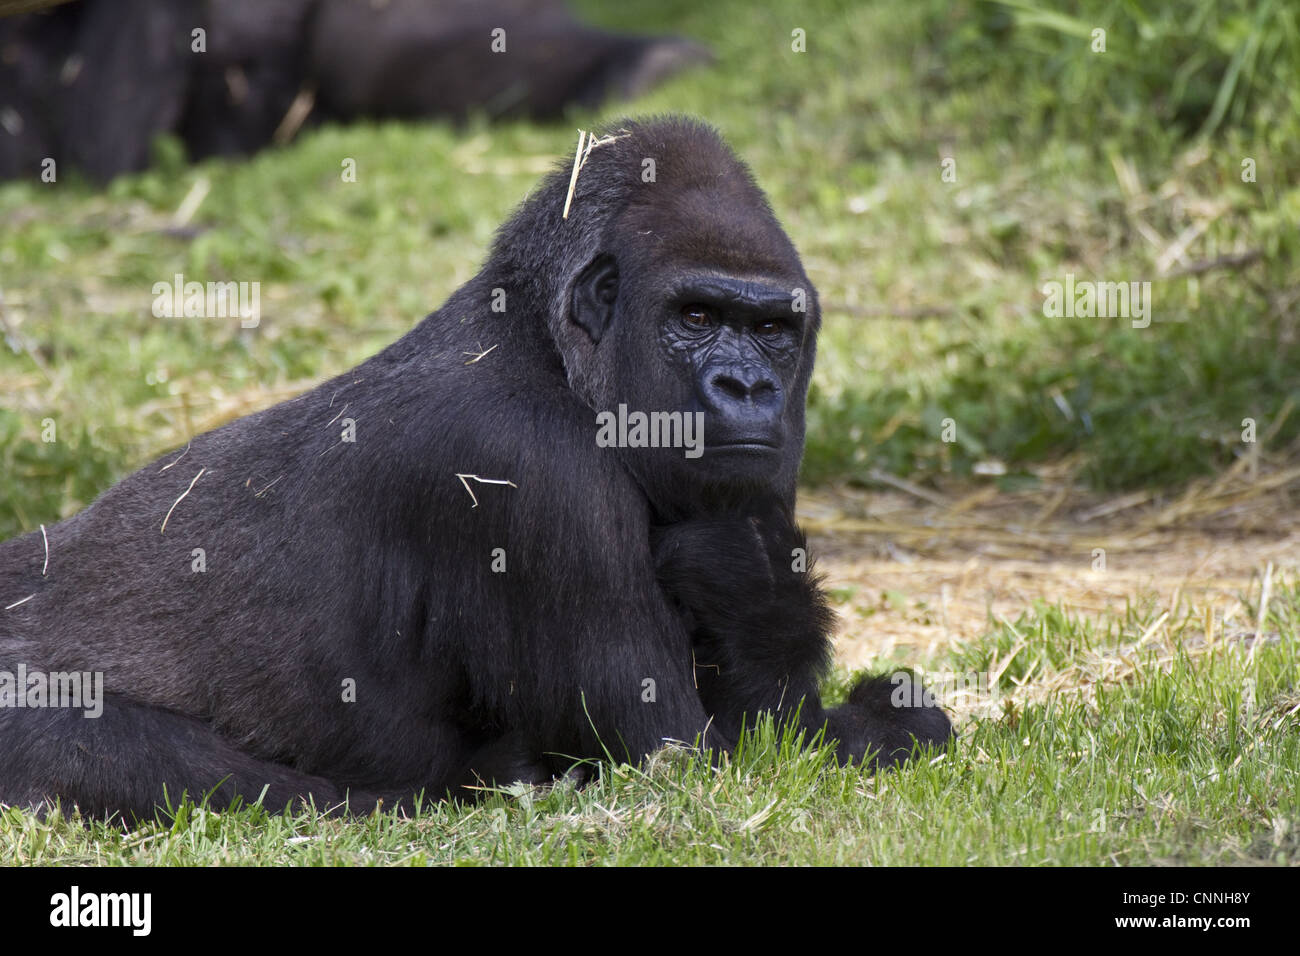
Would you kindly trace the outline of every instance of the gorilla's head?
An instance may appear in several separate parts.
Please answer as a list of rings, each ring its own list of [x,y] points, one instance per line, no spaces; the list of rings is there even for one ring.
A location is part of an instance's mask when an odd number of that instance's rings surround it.
[[[509,261],[513,277],[529,284],[527,301],[548,303],[546,320],[574,391],[618,431],[624,457],[653,502],[746,497],[767,490],[791,501],[804,440],[804,409],[820,320],[817,297],[794,249],[749,172],[711,128],[687,119],[617,122],[595,136],[569,195],[573,167],[558,169],[500,232],[492,260]]]

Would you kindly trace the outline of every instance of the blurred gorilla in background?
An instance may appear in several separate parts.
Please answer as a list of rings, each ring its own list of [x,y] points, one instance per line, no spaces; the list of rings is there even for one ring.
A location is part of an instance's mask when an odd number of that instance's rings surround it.
[[[0,19],[0,179],[39,175],[46,158],[73,165],[99,182],[148,166],[151,139],[159,133],[178,133],[194,160],[216,155],[249,154],[269,144],[287,142],[303,125],[368,117],[501,116],[559,117],[568,106],[594,107],[607,99],[634,97],[686,67],[710,58],[704,46],[679,38],[619,35],[582,25],[559,0],[80,0],[48,10]],[[0,1],[0,15],[52,0]]]

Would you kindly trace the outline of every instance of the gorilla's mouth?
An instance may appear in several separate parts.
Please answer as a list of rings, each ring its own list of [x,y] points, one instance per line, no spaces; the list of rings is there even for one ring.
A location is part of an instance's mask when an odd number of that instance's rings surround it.
[[[726,452],[731,451],[761,453],[767,453],[780,450],[781,444],[774,440],[766,438],[746,438],[722,442],[705,444],[706,452]]]

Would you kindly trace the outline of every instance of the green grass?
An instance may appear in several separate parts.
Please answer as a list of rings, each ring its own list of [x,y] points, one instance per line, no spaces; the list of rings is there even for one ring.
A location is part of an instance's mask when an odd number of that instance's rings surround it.
[[[56,816],[43,822],[13,809],[0,811],[0,862],[194,865],[663,864],[1089,865],[1102,863],[1211,865],[1300,863],[1300,716],[1299,585],[1276,589],[1259,644],[1249,653],[1253,626],[1205,645],[1199,614],[1174,615],[1167,629],[1141,640],[1156,619],[1155,608],[1097,621],[1055,606],[1040,608],[929,664],[933,670],[984,670],[1022,644],[995,691],[961,725],[962,738],[945,752],[876,778],[833,766],[827,749],[802,749],[763,726],[716,772],[683,751],[664,751],[644,768],[602,766],[597,780],[580,790],[564,783],[550,790],[518,788],[493,793],[478,805],[429,804],[410,820],[385,812],[347,824],[312,813],[270,815],[258,806],[216,815],[186,802],[174,815],[131,831]],[[1015,682],[1061,674],[1072,667],[1087,679],[1041,700]]]

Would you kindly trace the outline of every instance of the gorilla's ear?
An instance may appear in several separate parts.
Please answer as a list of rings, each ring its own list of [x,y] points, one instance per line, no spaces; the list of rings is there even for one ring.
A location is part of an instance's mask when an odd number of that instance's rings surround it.
[[[585,330],[593,342],[598,342],[613,320],[615,303],[617,298],[619,277],[617,263],[611,255],[600,254],[581,273],[573,286],[570,319]]]

